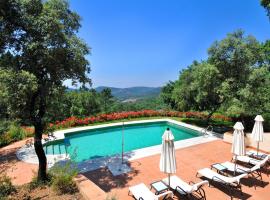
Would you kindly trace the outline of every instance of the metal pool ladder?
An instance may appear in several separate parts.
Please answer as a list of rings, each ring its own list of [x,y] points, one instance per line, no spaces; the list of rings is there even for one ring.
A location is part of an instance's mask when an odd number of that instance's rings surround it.
[[[212,133],[210,134],[213,134],[213,127],[214,126],[210,125],[205,128],[201,130],[201,132],[203,135],[204,136],[208,136],[208,132],[207,134],[208,131]]]

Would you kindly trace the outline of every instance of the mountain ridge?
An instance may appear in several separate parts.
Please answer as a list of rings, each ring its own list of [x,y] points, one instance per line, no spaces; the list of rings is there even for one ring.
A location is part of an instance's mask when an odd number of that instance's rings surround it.
[[[130,99],[141,99],[155,97],[159,96],[159,95],[161,91],[161,87],[155,87],[139,86],[123,88],[114,87],[104,86],[100,86],[95,88],[95,89],[97,92],[101,92],[103,89],[107,88],[111,89],[112,95],[118,99],[122,101],[124,101]]]

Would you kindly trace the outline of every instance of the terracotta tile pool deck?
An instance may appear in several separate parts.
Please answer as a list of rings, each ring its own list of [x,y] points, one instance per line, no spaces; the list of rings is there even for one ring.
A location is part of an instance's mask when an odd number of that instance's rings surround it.
[[[159,171],[159,162],[160,154],[131,161],[132,172],[126,174],[113,177],[111,173],[107,168],[103,168],[83,174],[86,178],[96,184],[96,185],[86,183],[87,181],[82,184],[82,188],[92,199],[99,200],[105,200],[104,195],[98,193],[100,187],[107,194],[116,196],[120,200],[130,200],[135,199],[128,195],[128,187],[141,183],[144,183],[149,186],[151,182],[164,178],[167,176]],[[202,180],[196,177],[197,171],[202,168],[209,167],[211,164],[219,162],[230,161],[232,156],[230,152],[231,148],[231,144],[226,143],[221,140],[217,140],[215,141],[192,146],[187,148],[180,149],[176,151],[177,165],[177,171],[176,175],[180,177],[187,182],[192,181],[197,182]],[[13,183],[18,184],[23,184],[29,182],[31,179],[33,174],[32,170],[37,170],[37,166],[33,164],[28,164],[17,160],[13,151],[25,142],[20,143],[15,143],[11,148],[1,149],[0,152],[1,157],[0,162],[1,171],[6,171],[9,176],[13,178]],[[263,187],[260,182],[252,178],[246,178],[243,180],[242,189],[244,193],[242,197],[239,192],[235,192],[233,196],[236,199],[265,200],[270,200],[270,178],[266,174],[270,172],[270,168],[267,171],[263,173]],[[205,186],[206,198],[212,200],[221,200],[230,199],[230,193],[225,188],[215,185],[215,187],[211,187]],[[186,199],[182,196],[175,196],[174,199]],[[255,190],[254,186],[257,186]]]
[[[128,195],[128,187],[141,183],[144,183],[149,186],[151,182],[162,179],[167,176],[159,171],[159,161],[160,155],[156,155],[136,160],[130,162],[133,171],[125,175],[121,175],[116,177],[113,177],[109,170],[104,168],[83,174],[93,182],[97,184],[102,190],[115,196],[122,200],[130,200],[135,199]],[[230,153],[231,149],[231,144],[226,143],[221,140],[205,143],[182,149],[176,150],[177,166],[177,171],[176,175],[180,177],[187,182],[192,181],[197,182],[202,180],[200,178],[196,178],[196,174],[199,169],[207,167],[210,167],[211,164],[219,162],[230,161],[232,154]],[[252,178],[245,178],[243,181],[243,196],[241,196],[239,192],[235,192],[234,199],[266,200],[270,200],[270,184],[269,186],[270,178],[265,174],[263,174],[263,188],[260,182]],[[222,187],[215,185],[219,188],[205,186],[206,198],[212,200],[221,200],[230,199],[230,193]],[[186,199],[182,196],[178,197],[176,195],[173,199]],[[255,190],[254,186],[257,186]],[[88,191],[91,191],[90,187]]]
[[[24,162],[17,159],[16,154],[15,154],[18,149],[24,145],[26,140],[21,140],[23,141],[16,142],[0,149],[0,172],[4,172],[12,179],[12,183],[16,185],[20,185],[31,182],[35,172],[37,172],[38,167],[37,165]]]

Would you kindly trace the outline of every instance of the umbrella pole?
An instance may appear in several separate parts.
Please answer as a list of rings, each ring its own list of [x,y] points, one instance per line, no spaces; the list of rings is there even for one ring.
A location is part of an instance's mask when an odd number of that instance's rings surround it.
[[[168,173],[168,178],[169,188],[170,186],[170,173]]]
[[[122,128],[122,157],[121,155],[122,159],[122,164],[124,164],[124,123],[123,121]]]
[[[237,160],[237,155],[235,155],[235,162],[234,171],[234,175],[236,174],[236,170],[237,162],[236,164]]]
[[[258,157],[259,149],[259,142],[257,142],[257,155]]]

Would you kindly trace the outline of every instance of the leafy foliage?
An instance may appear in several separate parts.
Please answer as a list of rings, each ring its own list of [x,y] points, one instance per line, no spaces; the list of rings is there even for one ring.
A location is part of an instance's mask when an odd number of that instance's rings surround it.
[[[173,99],[171,94],[174,89],[175,85],[175,82],[171,81],[169,81],[166,85],[162,87],[161,94],[161,98],[165,104],[169,105],[170,108],[174,109],[176,108],[175,101]]]
[[[74,193],[78,191],[76,184],[73,179],[78,173],[78,170],[76,169],[71,161],[67,161],[64,165],[57,164],[53,166],[51,170],[50,171],[51,177],[52,175],[51,183],[52,187],[57,193],[61,194],[70,193],[70,194]]]
[[[6,113],[11,119],[14,118],[20,118],[22,119],[29,118],[29,114],[28,110],[30,105],[28,99],[31,94],[37,91],[37,82],[36,77],[32,74],[28,72],[23,70],[21,71],[16,71],[12,69],[11,70],[3,69],[0,68],[0,97],[1,105],[6,108]]]
[[[113,97],[109,91],[97,92],[93,89],[89,90],[77,90],[73,91],[57,90],[58,95],[54,96],[49,103],[48,107],[48,111],[46,115],[46,121],[51,122],[62,120],[71,116],[81,117],[85,117],[102,113],[106,113],[126,111],[136,111],[148,109],[154,110],[169,109],[169,108],[159,97],[151,98],[145,98],[139,99],[134,102],[122,102]],[[57,110],[57,112],[54,111]]]
[[[28,136],[28,132],[20,126],[20,124],[15,121],[11,122],[7,121],[0,121],[1,132],[0,133],[0,147],[11,143],[12,142],[18,141],[27,137]]]
[[[24,129],[22,129],[19,125],[14,122],[10,125],[8,132],[7,133],[13,140],[17,141],[25,138],[26,137],[26,133],[25,133]]]
[[[220,94],[219,88],[217,87],[219,83],[218,76],[218,70],[212,65],[206,62],[196,63],[190,67],[187,71],[184,72],[182,77],[176,82],[176,86],[173,92],[173,97],[176,101],[179,110],[188,110],[192,109],[202,111],[210,111],[214,110],[215,111],[218,106],[223,102],[223,98]]]
[[[270,40],[266,40],[262,45],[261,49],[263,54],[263,61],[262,59],[263,63],[262,64],[266,66],[270,72]]]
[[[105,113],[109,112],[109,108],[113,101],[113,97],[111,93],[111,89],[110,88],[106,88],[104,89],[100,92],[101,100],[102,109]]]
[[[0,199],[3,199],[9,195],[13,192],[15,191],[15,187],[13,186],[10,178],[5,174],[1,173],[0,176]]]
[[[76,35],[80,26],[80,18],[78,14],[70,10],[67,0],[50,0],[46,1],[36,0],[31,0],[13,1],[9,0],[0,4],[1,20],[0,33],[1,31],[0,52],[0,68],[9,71],[1,71],[2,76],[16,77],[17,73],[23,77],[36,83],[31,84],[33,90],[29,90],[25,99],[25,93],[11,91],[8,84],[0,79],[6,99],[12,99],[14,100],[5,102],[11,113],[16,117],[26,120],[35,127],[35,148],[39,161],[39,172],[38,177],[44,181],[46,178],[46,157],[41,142],[43,132],[45,123],[45,115],[48,110],[48,103],[54,94],[56,89],[62,86],[63,81],[70,79],[75,83],[80,82],[84,86],[92,83],[87,75],[90,71],[88,60],[84,57],[89,53],[89,47]],[[10,82],[13,86],[17,85],[16,79],[9,78]],[[27,86],[29,81],[25,81]],[[16,94],[15,98],[10,98]],[[21,87],[25,88],[24,83]]]
[[[261,4],[266,10],[268,16],[270,16],[270,0],[261,0]]]
[[[269,112],[270,95],[269,78],[270,74],[269,69],[269,46],[268,42],[261,44],[252,36],[245,36],[242,30],[229,34],[223,40],[215,42],[208,50],[209,58],[205,61],[199,62],[195,61],[191,66],[181,72],[178,80],[175,83],[165,86],[170,88],[169,92],[164,91],[162,95],[166,97],[164,100],[166,103],[171,105],[170,101],[174,102],[177,109],[183,111],[189,110],[202,111],[208,111],[209,117],[218,110],[231,114],[244,115],[255,115]]]

